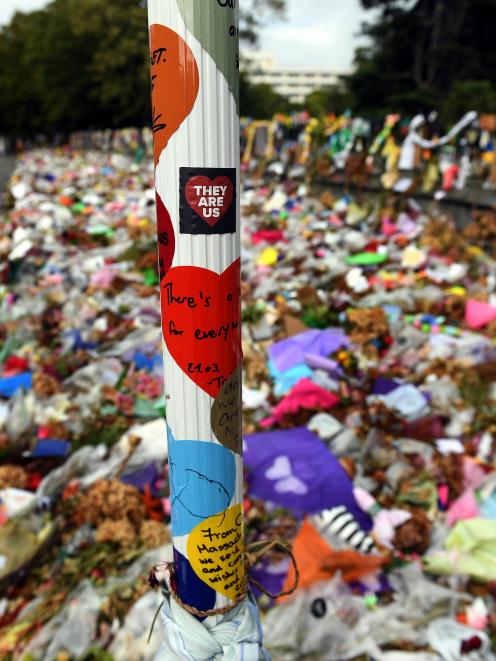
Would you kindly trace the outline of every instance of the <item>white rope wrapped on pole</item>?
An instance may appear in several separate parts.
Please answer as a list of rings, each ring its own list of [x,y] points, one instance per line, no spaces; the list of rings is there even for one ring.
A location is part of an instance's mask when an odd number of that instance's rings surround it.
[[[158,659],[268,659],[262,648],[258,611],[248,592],[243,533],[243,491],[241,389],[241,361],[239,159],[239,73],[237,0],[149,0],[150,52],[159,263],[167,411],[169,467],[174,561],[167,569],[169,591],[162,611],[168,642]]]
[[[224,661],[270,661],[270,655],[261,648],[262,635],[257,606],[251,596],[226,614],[218,624],[207,621],[200,622],[177,604],[173,599],[167,600],[162,610],[162,616],[165,626],[168,640],[155,657],[155,661],[171,661],[177,659],[186,659],[190,661],[217,659]]]

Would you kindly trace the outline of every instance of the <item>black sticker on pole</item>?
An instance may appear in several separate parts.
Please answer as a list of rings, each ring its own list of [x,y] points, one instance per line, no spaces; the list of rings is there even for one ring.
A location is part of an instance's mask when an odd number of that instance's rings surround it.
[[[236,233],[237,195],[237,173],[236,168],[199,168],[181,167],[180,172],[180,233],[195,235],[215,235]]]

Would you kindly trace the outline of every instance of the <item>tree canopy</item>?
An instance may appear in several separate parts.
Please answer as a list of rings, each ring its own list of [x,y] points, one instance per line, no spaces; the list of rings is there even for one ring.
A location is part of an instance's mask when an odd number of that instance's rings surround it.
[[[244,41],[252,43],[257,43],[259,32],[269,18],[283,18],[286,7],[286,0],[250,0],[250,3],[246,0],[241,0],[240,7],[240,38]]]
[[[354,109],[354,100],[350,92],[344,85],[340,87],[332,87],[316,90],[307,96],[302,107],[315,117],[322,117],[332,113],[339,116],[348,110]]]
[[[53,0],[44,9],[27,13],[16,13],[10,23],[0,30],[0,134],[27,135],[39,132],[66,132],[79,129],[146,125],[150,123],[150,94],[147,17],[146,2],[139,0]],[[240,31],[243,39],[254,42],[261,27],[271,14],[281,16],[284,10],[285,0],[241,0]]]
[[[244,74],[241,72],[240,85],[240,105],[243,115],[259,119],[271,119],[277,112],[289,112],[290,108],[290,104],[288,100],[277,93],[270,85],[262,83],[254,85],[249,82]]]
[[[66,132],[78,129],[150,124],[148,42],[146,0],[52,0],[44,9],[27,13],[16,13],[10,24],[0,29],[0,134],[27,135],[37,132]],[[436,107],[447,121],[455,120],[462,112],[473,108],[481,112],[496,112],[496,43],[493,32],[496,21],[496,0],[361,0],[362,7],[371,10],[371,20],[361,27],[367,42],[355,54],[355,71],[349,80],[349,90],[319,90],[305,101],[315,115],[350,107],[364,115],[379,116],[391,112],[410,114]],[[285,0],[240,0],[240,33],[244,42],[255,43],[260,30],[269,20],[284,17]],[[241,113],[258,117],[270,117],[275,111],[288,111],[289,103],[266,86],[252,86],[241,77]]]
[[[381,113],[398,110],[410,113],[433,107],[441,108],[446,116],[451,114],[451,104],[455,99],[459,109],[469,109],[470,99],[467,90],[470,86],[478,92],[472,103],[482,102],[483,106],[490,106],[496,89],[496,44],[493,35],[496,18],[496,0],[360,0],[364,8],[379,11],[376,19],[362,26],[362,34],[368,38],[369,44],[357,50],[355,60],[356,70],[351,80],[351,87],[360,110]],[[474,109],[484,112],[496,112],[496,107],[478,107]]]

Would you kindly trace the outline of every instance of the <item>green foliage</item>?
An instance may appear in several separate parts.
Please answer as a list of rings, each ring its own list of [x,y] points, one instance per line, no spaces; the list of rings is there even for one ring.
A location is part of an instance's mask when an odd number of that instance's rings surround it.
[[[265,23],[269,17],[276,17],[283,18],[286,6],[286,0],[240,0],[240,36],[241,40],[253,44],[257,42],[259,30]]]
[[[310,328],[325,329],[336,324],[338,315],[337,313],[325,305],[310,305],[308,306],[304,306],[302,313],[302,320],[304,324]]]
[[[453,87],[447,98],[445,106],[445,115],[447,120],[453,122],[457,120],[461,115],[471,110],[476,109],[482,113],[496,113],[496,85],[489,80],[467,80],[456,82]]]
[[[240,103],[241,111],[244,116],[251,117],[257,119],[271,119],[277,112],[288,112],[290,109],[290,104],[288,100],[280,95],[268,84],[260,84],[254,85],[249,82],[245,75],[241,74],[240,83]]]
[[[264,315],[265,310],[265,306],[261,305],[257,302],[252,302],[242,305],[242,324],[257,324],[261,320]]]
[[[0,134],[15,135],[32,135],[38,132],[50,133],[133,125],[141,126],[150,124],[150,99],[148,25],[146,2],[138,0],[53,0],[45,8],[29,13],[16,13],[10,24],[0,29]],[[282,16],[285,0],[241,0],[241,37],[254,43],[259,29],[270,15]],[[259,109],[264,105],[259,97],[265,97],[268,108],[273,108],[276,100],[268,90],[257,90],[255,96]]]
[[[54,0],[45,9],[27,14],[17,13],[10,24],[0,32],[0,132],[15,134],[26,134],[38,131],[66,131],[89,127],[109,127],[149,122],[149,87],[147,18],[146,9],[134,0],[108,0],[104,4],[97,0]]]
[[[385,112],[399,111],[410,114],[436,106],[452,119],[455,113],[450,106],[450,94],[454,94],[459,107],[466,107],[467,87],[454,92],[458,83],[477,82],[475,97],[470,107],[478,111],[477,102],[491,102],[493,91],[496,87],[496,46],[493,35],[493,26],[496,20],[496,1],[487,0],[360,0],[363,7],[377,11],[375,20],[362,26],[362,35],[368,38],[370,44],[357,50],[355,58],[356,70],[350,82],[359,108],[379,115]]]
[[[477,411],[479,411],[487,404],[490,399],[490,384],[481,379],[477,374],[470,375],[472,376],[464,375],[462,378],[459,385],[460,394],[463,401],[466,404]]]
[[[289,102],[273,90],[271,86],[264,84],[253,86],[241,72],[240,85],[240,106],[242,115],[259,119],[271,119],[276,112],[287,112],[291,109]],[[240,38],[242,43],[257,44],[259,31],[267,22],[268,18],[284,18],[286,6],[286,0],[240,0]]]
[[[104,650],[97,648],[90,648],[79,661],[114,661],[114,658],[112,654]]]
[[[329,88],[317,90],[309,94],[306,98],[303,106],[313,117],[322,117],[332,113],[340,115],[354,107],[354,100],[352,95],[348,89],[344,88],[331,87]]]
[[[118,416],[110,415],[102,418],[96,411],[94,417],[83,421],[83,427],[81,433],[74,441],[72,445],[72,451],[74,452],[84,446],[94,446],[102,444],[109,448],[113,446],[129,428],[130,422],[122,416]]]

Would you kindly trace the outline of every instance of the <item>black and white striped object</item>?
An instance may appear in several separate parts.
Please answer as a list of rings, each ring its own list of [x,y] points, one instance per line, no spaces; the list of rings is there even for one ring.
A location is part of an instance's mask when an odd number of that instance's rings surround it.
[[[321,535],[330,545],[335,547],[337,539],[343,546],[350,547],[359,552],[366,554],[371,554],[377,550],[373,540],[367,533],[363,531],[353,516],[345,506],[339,506],[319,513],[310,518],[312,523]]]

